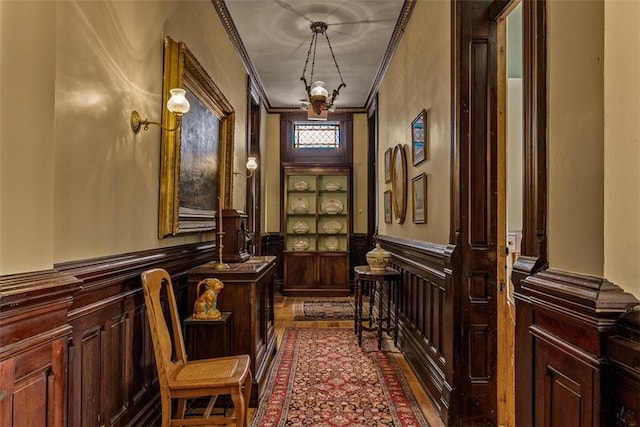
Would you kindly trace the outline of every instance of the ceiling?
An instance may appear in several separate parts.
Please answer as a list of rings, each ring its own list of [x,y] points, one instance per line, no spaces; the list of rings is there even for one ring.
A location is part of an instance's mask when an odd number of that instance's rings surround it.
[[[212,0],[213,3],[269,111],[282,111],[299,110],[302,101],[308,98],[301,78],[312,35],[310,24],[315,21],[322,21],[328,24],[327,34],[346,87],[341,89],[335,103],[338,111],[351,111],[364,110],[370,102],[386,69],[408,19],[415,0],[330,0],[320,1],[298,0]],[[313,80],[322,80],[330,93],[340,85],[340,79],[324,37],[318,37],[315,67]],[[311,59],[305,75],[310,85]]]

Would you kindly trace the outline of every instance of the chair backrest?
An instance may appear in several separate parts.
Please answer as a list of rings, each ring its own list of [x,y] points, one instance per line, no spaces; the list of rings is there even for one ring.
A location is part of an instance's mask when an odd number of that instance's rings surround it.
[[[143,272],[141,276],[145,300],[152,339],[161,389],[168,386],[168,379],[175,366],[186,362],[186,353],[171,278],[167,271],[162,269],[153,269]],[[164,286],[169,309],[173,335],[173,342],[169,331],[163,307],[162,295]],[[171,359],[175,348],[175,361]]]

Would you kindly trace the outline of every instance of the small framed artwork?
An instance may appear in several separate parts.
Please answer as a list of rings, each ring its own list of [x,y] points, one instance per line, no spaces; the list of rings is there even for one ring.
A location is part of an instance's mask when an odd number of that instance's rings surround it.
[[[388,190],[384,192],[384,222],[388,224],[392,223],[392,203],[391,190]]]
[[[412,179],[412,188],[413,222],[417,224],[427,223],[427,177],[425,173],[422,173]]]
[[[391,170],[392,154],[393,150],[392,148],[388,148],[385,152],[384,157],[384,165],[385,183],[387,183],[391,182]]]
[[[412,145],[411,143],[412,151],[412,163],[414,166],[425,160],[425,156],[428,140],[427,136],[428,132],[427,111],[423,109],[411,123]]]

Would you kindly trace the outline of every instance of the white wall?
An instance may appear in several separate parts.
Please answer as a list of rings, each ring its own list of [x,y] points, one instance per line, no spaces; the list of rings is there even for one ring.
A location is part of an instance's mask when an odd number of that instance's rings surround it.
[[[450,217],[451,96],[451,3],[447,1],[417,2],[396,53],[379,91],[379,110],[378,183],[379,191],[378,198],[382,200],[384,191],[391,189],[391,183],[384,183],[384,154],[387,148],[403,143],[407,151],[407,210],[405,222],[401,225],[395,223],[395,212],[392,224],[384,224],[383,202],[379,207],[379,233],[442,244],[448,243]],[[428,144],[425,161],[416,166],[412,166],[411,145],[411,123],[422,109],[429,109]],[[427,173],[427,224],[412,224],[411,179],[423,172]]]
[[[47,269],[51,267],[53,260],[54,164],[52,160],[55,152],[54,129],[54,104],[56,45],[56,4],[48,1],[35,2],[0,1],[0,234],[0,274]]]
[[[605,124],[604,141],[604,272],[605,277],[640,297],[640,0],[633,1],[605,1],[604,8],[604,117]]]
[[[160,120],[161,104],[164,35],[186,43],[236,110],[235,147],[235,167],[244,170],[246,139],[247,80],[245,70],[209,1],[60,1],[28,2],[4,0],[0,2],[1,24],[2,120],[0,220],[0,274],[49,269],[54,263],[194,242],[210,238],[206,235],[157,239],[160,154],[160,133],[157,127],[135,136],[128,125],[133,108],[151,120]],[[232,205],[244,207],[244,184],[239,184]]]
[[[604,136],[603,105],[603,1],[575,1],[551,0],[547,2],[548,90],[548,254],[550,267],[566,271],[602,276],[603,272],[603,207],[604,189],[603,140]]]

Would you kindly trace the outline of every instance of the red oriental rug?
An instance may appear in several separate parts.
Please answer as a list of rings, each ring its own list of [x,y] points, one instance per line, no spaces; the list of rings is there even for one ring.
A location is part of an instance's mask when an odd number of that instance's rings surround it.
[[[394,357],[383,351],[377,351],[377,340],[363,336],[363,347],[359,347],[352,328],[309,329],[303,328],[288,328],[285,332],[264,396],[253,418],[251,427],[290,426],[338,427],[407,426],[428,426]]]

